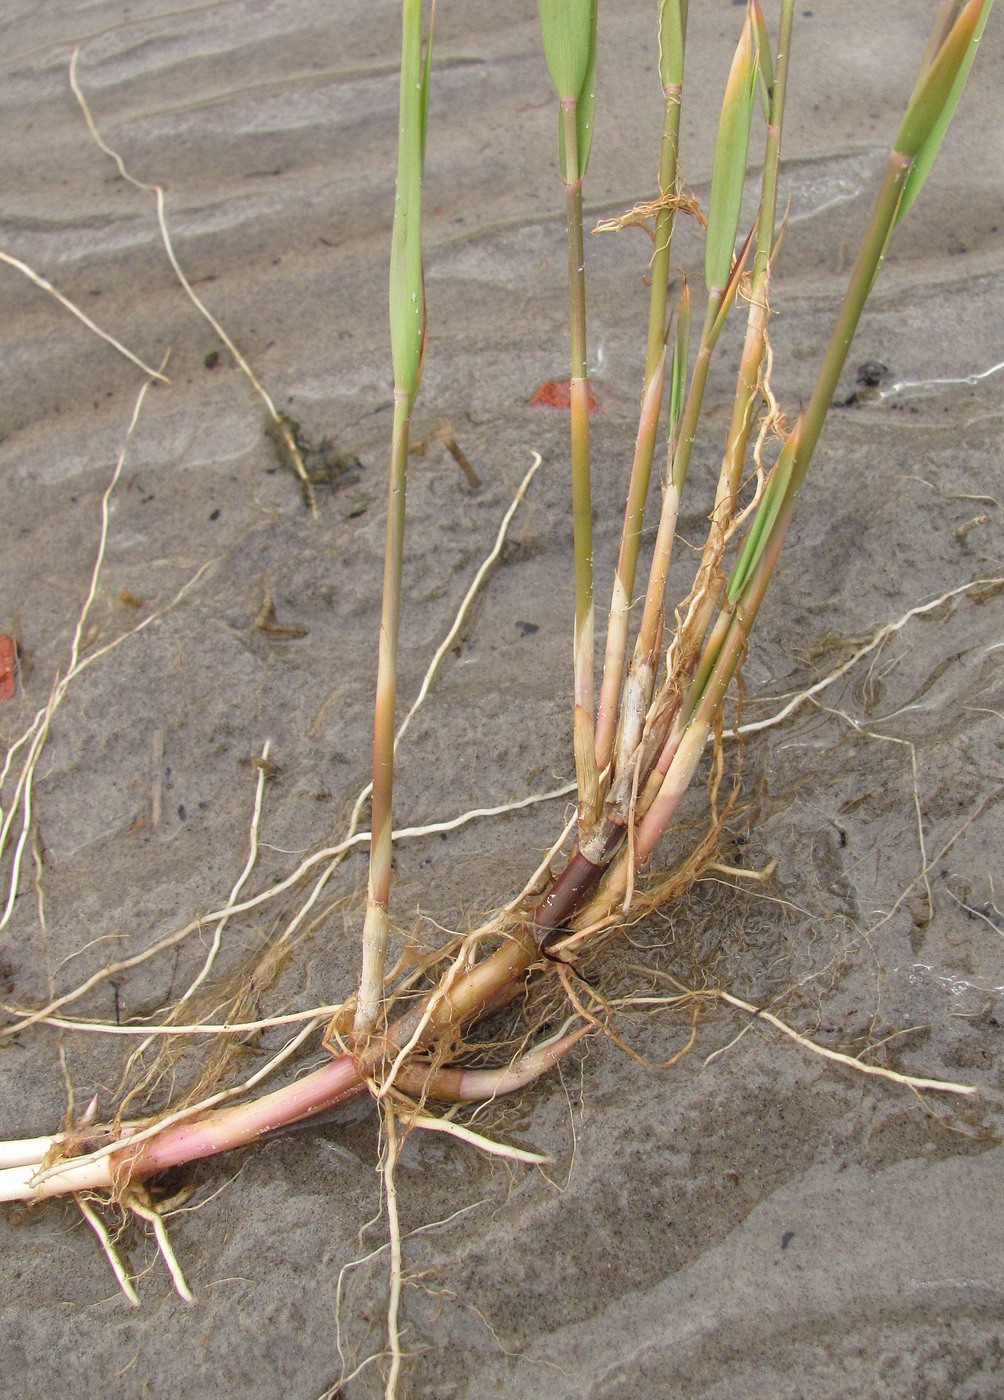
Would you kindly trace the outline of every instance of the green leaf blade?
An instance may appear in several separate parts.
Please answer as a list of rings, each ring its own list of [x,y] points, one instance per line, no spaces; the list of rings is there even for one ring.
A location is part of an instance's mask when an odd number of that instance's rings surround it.
[[[959,48],[964,41],[964,49],[952,82],[930,129],[918,148],[905,182],[904,190],[897,215],[897,223],[904,217],[919,193],[932,167],[960,99],[994,0],[982,0],[975,24],[971,24],[972,14],[966,14],[977,9],[977,3],[968,6],[960,15],[948,38],[955,34],[960,23],[967,22],[960,34]],[[923,86],[916,96],[922,98]]]
[[[791,481],[797,440],[797,431],[790,434],[776,462],[753,522],[745,538],[727,583],[727,599],[732,605],[740,598],[769,540],[771,531]]]
[[[587,169],[592,137],[595,103],[597,0],[574,0],[571,4],[553,0],[540,0],[541,28],[549,70],[562,106],[558,122],[558,152],[560,173],[566,184],[581,179]],[[574,108],[576,150],[574,160],[569,161],[564,112],[566,108]],[[574,42],[563,42],[566,31],[574,30]]]
[[[591,58],[595,61],[596,0],[539,0],[539,14],[545,56],[554,87],[561,102],[577,101],[586,78]]]
[[[914,159],[931,135],[946,107],[957,79],[968,56],[971,63],[970,50],[977,28],[985,19],[991,0],[967,0],[914,92],[903,119],[894,146],[897,151]]]
[[[714,156],[705,253],[705,278],[708,291],[724,289],[731,268],[745,181],[753,103],[757,79],[758,63],[751,19],[747,13],[723,100]]]
[[[773,60],[768,31],[762,10],[757,0],[750,0],[750,9],[758,63],[758,83],[763,107],[764,119],[769,122],[771,102],[774,84]]]
[[[680,298],[676,321],[676,330],[670,380],[670,401],[668,425],[670,444],[676,444],[684,408],[689,349],[690,311],[690,295],[689,286],[685,281]]]
[[[396,391],[414,396],[420,379],[425,325],[425,308],[421,236],[421,212],[431,41],[423,63],[422,26],[422,0],[403,0],[398,162],[390,271],[390,316],[392,356]]]

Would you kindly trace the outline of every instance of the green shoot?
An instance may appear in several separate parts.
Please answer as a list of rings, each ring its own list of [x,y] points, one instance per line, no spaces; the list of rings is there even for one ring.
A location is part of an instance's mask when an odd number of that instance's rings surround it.
[[[425,313],[421,234],[421,210],[431,57],[431,26],[423,60],[422,29],[422,0],[403,0],[398,165],[391,253],[390,290],[391,341],[394,372],[394,404],[381,625],[379,643],[374,726],[370,861],[361,971],[354,1028],[358,1035],[366,1035],[376,1026],[381,1006],[388,935],[392,853],[392,824],[397,661],[410,420],[421,377],[425,332]]]
[[[596,49],[596,0],[540,0],[540,21],[546,60],[561,105],[559,131],[559,167],[565,187],[568,254],[569,316],[571,346],[571,438],[572,506],[575,562],[575,620],[573,650],[574,688],[573,735],[581,822],[588,828],[596,818],[599,802],[595,743],[593,655],[594,633],[590,451],[588,409],[586,306],[582,212],[582,180],[587,164],[591,141]]]

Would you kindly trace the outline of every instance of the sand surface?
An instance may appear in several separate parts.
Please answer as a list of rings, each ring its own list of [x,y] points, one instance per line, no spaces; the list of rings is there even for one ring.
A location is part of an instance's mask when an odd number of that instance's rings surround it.
[[[436,1135],[411,1135],[398,1174],[406,1260],[406,1397],[990,1398],[1004,1389],[1000,995],[1004,990],[1001,600],[990,588],[971,590],[913,621],[745,754],[748,814],[733,823],[727,860],[777,870],[763,887],[712,878],[622,946],[624,957],[774,1008],[822,1044],[898,1070],[979,1085],[977,1102],[928,1099],[826,1063],[734,1011],[708,1010],[692,1053],[670,1069],[652,1069],[597,1038],[555,1075],[478,1120],[494,1136],[554,1157],[547,1172],[493,1161]],[[385,294],[396,120],[397,6],[387,0],[223,0],[173,7],[160,0],[6,0],[0,25],[0,250],[29,264],[136,354],[172,379],[147,394],[111,504],[105,561],[84,638],[86,656],[132,631],[68,687],[37,770],[34,816],[45,900],[41,918],[30,845],[2,949],[3,1000],[33,1006],[222,903],[244,867],[259,755],[272,742],[255,891],[334,838],[367,773],[391,396]],[[531,0],[440,4],[426,191],[429,342],[416,434],[446,420],[482,482],[473,488],[440,444],[412,465],[401,693],[411,697],[532,456],[544,459],[497,571],[401,751],[399,822],[419,824],[555,786],[571,775],[566,415],[528,406],[541,381],[565,377],[563,223],[552,152],[555,118]],[[1004,44],[995,13],[943,158],[893,249],[853,350],[842,398],[862,361],[887,365],[883,389],[833,413],[746,670],[747,718],[765,718],[914,606],[999,573],[1004,373],[978,378],[1004,355]],[[378,1149],[375,1112],[361,1101],[243,1152],[179,1172],[168,1188],[197,1187],[170,1232],[196,1301],[179,1301],[148,1235],[129,1224],[119,1242],[144,1306],[131,1310],[74,1205],[5,1211],[0,1394],[318,1400],[340,1381],[335,1295],[342,1267],[380,1247]],[[17,696],[0,708],[3,739],[21,734],[65,668],[98,546],[101,507],[144,376],[12,267],[0,265],[4,333],[0,406],[0,625],[23,649]],[[791,215],[775,288],[775,388],[791,412],[808,391],[934,7],[914,0],[865,7],[844,1],[807,7],[798,24],[786,151]],[[605,602],[641,382],[647,243],[632,232],[589,240],[598,573]],[[458,928],[513,894],[561,826],[561,803],[400,846],[394,916]],[[606,0],[588,211],[609,216],[652,194],[659,115],[649,3]],[[52,1132],[73,1100],[114,1108],[121,1042],[37,1026],[0,1046],[1,1136]],[[265,432],[262,402],[180,288],[161,247],[153,195],[128,185],[89,134],[67,76],[78,43],[80,83],[103,135],[139,180],[161,184],[179,261],[276,401],[335,468],[313,519]],[[356,856],[334,880],[280,978],[252,1003],[257,1015],[339,1000],[354,984],[363,864]],[[694,10],[683,160],[690,184],[707,198],[713,112],[740,11],[721,0]],[[100,1020],[152,1017],[193,980],[209,946],[205,930],[70,1007]],[[339,1337],[348,1373],[382,1346],[387,1252],[345,1275]],[[679,533],[697,539],[726,421],[733,364],[720,355]],[[233,975],[277,936],[302,901],[302,889],[227,927],[218,967]],[[618,1028],[640,1055],[665,1060],[687,1041],[689,1016],[625,1014]],[[283,1039],[275,1030],[235,1051],[233,1078],[249,1076]],[[383,1393],[377,1362],[343,1385],[346,1400]],[[684,230],[676,257],[696,271],[700,245]]]

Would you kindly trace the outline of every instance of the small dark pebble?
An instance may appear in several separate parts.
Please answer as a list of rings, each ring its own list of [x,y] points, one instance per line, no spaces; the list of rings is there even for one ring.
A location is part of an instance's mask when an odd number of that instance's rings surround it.
[[[889,376],[889,368],[884,364],[876,360],[868,360],[858,365],[855,374],[855,381],[859,386],[875,388]]]

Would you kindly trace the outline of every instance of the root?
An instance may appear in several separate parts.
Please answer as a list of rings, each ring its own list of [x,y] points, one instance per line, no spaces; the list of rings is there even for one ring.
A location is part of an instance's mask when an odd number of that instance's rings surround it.
[[[695,196],[681,188],[680,190],[664,191],[656,198],[636,203],[632,208],[621,215],[599,221],[592,230],[594,234],[622,231],[629,227],[641,227],[654,239],[654,235],[648,227],[649,222],[656,219],[661,211],[679,212],[691,215],[702,229],[707,229],[707,220]]]
[[[194,1295],[191,1293],[169,1239],[163,1216],[150,1203],[146,1192],[141,1188],[132,1188],[123,1195],[123,1202],[131,1212],[150,1225],[160,1253],[168,1270],[176,1293],[185,1301],[190,1303],[194,1302]]]
[[[267,740],[263,747],[257,773],[255,797],[250,826],[248,857],[243,870],[232,888],[228,901],[231,906],[235,904],[256,863],[258,851],[258,836],[271,740]],[[185,991],[175,1003],[168,1017],[168,1024],[179,1018],[182,1010],[210,975],[221,947],[227,921],[224,917],[217,923],[203,966]],[[135,1065],[155,1038],[149,1034],[130,1055],[123,1073],[123,1082],[127,1079]],[[157,1075],[158,1067],[156,1063],[142,1081],[130,1094],[129,1099],[141,1095]]]
[[[84,1195],[77,1193],[73,1198],[84,1218],[95,1234],[122,1292],[132,1307],[140,1307],[140,1301],[130,1278],[115,1248],[112,1240],[103,1222]]]
[[[398,1382],[402,1361],[399,1320],[402,1285],[402,1250],[395,1173],[398,1157],[398,1144],[394,1104],[386,1104],[383,1114],[383,1123],[385,1139],[382,1170],[384,1194],[386,1204],[390,1253],[390,1273],[387,1315],[387,1342],[390,1364],[385,1391],[385,1400],[396,1400]]]
[[[779,726],[803,705],[813,699],[855,668],[860,661],[881,649],[889,639],[915,619],[936,611],[944,605],[966,595],[978,596],[988,590],[996,590],[1004,587],[1004,577],[978,578],[949,590],[929,602],[914,606],[893,622],[882,625],[840,665],[809,687],[789,697],[774,697],[778,699],[787,699],[787,704],[764,720],[744,723],[739,730],[742,737]],[[760,703],[770,703],[770,697],[761,697]]]
[[[413,1128],[443,1133],[478,1149],[487,1154],[526,1164],[541,1165],[553,1163],[553,1157],[497,1142],[461,1124],[447,1119],[414,1112],[408,1114],[406,1120],[408,1129]]]
[[[671,975],[652,968],[635,967],[636,971],[656,980],[666,983],[675,989],[675,995],[667,997],[627,997],[617,1004],[623,1006],[676,1007],[691,1002],[723,1003],[743,1012],[752,1018],[751,1023],[762,1022],[770,1025],[802,1048],[827,1060],[868,1076],[880,1078],[915,1091],[941,1092],[964,1097],[972,1097],[980,1092],[976,1086],[909,1075],[865,1062],[859,1058],[829,1049],[800,1032],[767,1009],[745,1001],[719,988],[692,989]],[[724,1047],[710,1055],[704,1063],[711,1063],[730,1047]]]
[[[973,1096],[979,1092],[975,1086],[908,1075],[879,1066],[868,1064],[859,1059],[825,1047],[798,1032],[770,1012],[746,1002],[723,991],[708,994],[721,1001],[745,1012],[756,1019],[765,1021],[800,1046],[821,1057],[866,1075],[878,1077],[917,1091],[925,1090],[963,1096]]]
[[[78,307],[54,286],[24,262],[0,250],[0,262],[12,267],[19,271],[42,290],[50,295],[81,322],[89,330],[144,372],[149,379],[169,384],[170,380],[163,374],[163,364],[160,371],[153,369],[114,337],[100,327]]]
[[[132,414],[112,475],[102,497],[98,545],[87,592],[79,614],[71,645],[66,676],[56,678],[46,706],[38,711],[30,728],[8,748],[0,775],[0,794],[10,773],[14,756],[26,745],[28,750],[6,812],[0,806],[0,855],[6,849],[18,807],[22,808],[21,830],[16,841],[5,907],[0,918],[0,931],[8,924],[19,888],[21,860],[32,828],[33,787],[35,771],[53,719],[72,680],[88,663],[110,650],[109,645],[82,661],[81,656],[90,611],[96,596],[107,547],[110,519],[110,500],[121,478],[129,444],[136,427],[152,380],[148,378],[137,395]]]
[[[181,286],[199,313],[208,323],[226,347],[264,405],[300,480],[305,501],[316,519],[318,514],[313,487],[295,436],[284,416],[279,413],[272,399],[245,358],[224,329],[197,295],[183,271],[175,255],[166,220],[166,196],[162,186],[140,181],[128,171],[121,156],[105,143],[98,130],[77,79],[77,67],[80,49],[78,45],[71,57],[69,75],[70,86],[83,114],[88,130],[101,151],[114,161],[123,180],[142,192],[153,194],[155,198],[158,223],[166,255]]]

